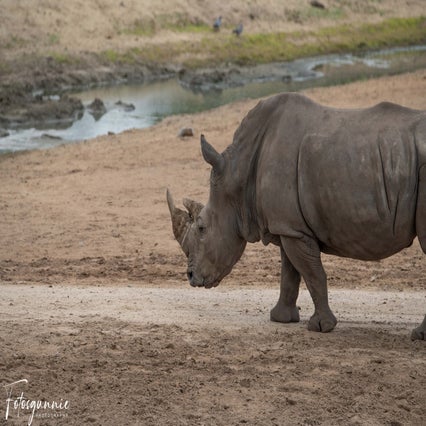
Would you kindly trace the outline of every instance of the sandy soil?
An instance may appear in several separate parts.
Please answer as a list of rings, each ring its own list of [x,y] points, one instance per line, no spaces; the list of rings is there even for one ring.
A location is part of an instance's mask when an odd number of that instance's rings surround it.
[[[306,323],[312,311],[312,303],[304,287],[300,296],[301,324],[282,325],[269,322],[269,311],[278,296],[280,263],[278,249],[251,243],[230,276],[215,290],[191,289],[185,279],[186,259],[173,239],[165,197],[166,186],[171,189],[177,201],[186,195],[205,203],[208,192],[209,166],[202,161],[198,138],[201,131],[219,150],[227,147],[240,120],[257,101],[244,101],[198,115],[171,117],[151,129],[125,132],[50,150],[0,156],[0,293],[0,375],[4,398],[0,406],[0,424],[26,424],[29,412],[10,409],[9,418],[5,420],[7,391],[35,400],[69,400],[68,410],[38,410],[33,424],[212,425],[250,424],[255,425],[424,425],[426,393],[426,344],[409,340],[410,330],[423,319],[426,302],[426,262],[418,243],[387,260],[369,263],[324,256],[333,308],[340,322],[335,331],[326,335],[307,332]],[[415,73],[305,92],[311,97],[326,104],[343,107],[368,106],[382,100],[397,101],[410,107],[426,109],[426,70]],[[180,127],[193,126],[197,137],[182,139],[176,137]],[[6,385],[22,379],[29,380],[10,387]]]

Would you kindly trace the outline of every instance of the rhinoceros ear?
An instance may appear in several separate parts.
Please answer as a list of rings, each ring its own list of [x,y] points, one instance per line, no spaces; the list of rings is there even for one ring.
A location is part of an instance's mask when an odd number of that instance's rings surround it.
[[[183,203],[192,218],[192,219],[196,219],[204,206],[200,203],[187,198],[183,199]]]
[[[222,155],[216,151],[214,147],[208,143],[203,134],[202,133],[201,138],[201,146],[202,154],[206,162],[210,164],[213,168],[215,172],[220,174],[223,170],[225,165],[225,161]]]

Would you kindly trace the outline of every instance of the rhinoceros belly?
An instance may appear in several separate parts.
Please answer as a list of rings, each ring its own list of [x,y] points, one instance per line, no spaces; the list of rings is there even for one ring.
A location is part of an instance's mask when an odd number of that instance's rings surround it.
[[[339,131],[338,135],[327,136],[309,135],[305,137],[300,147],[298,162],[298,192],[300,207],[306,223],[321,243],[323,251],[354,258],[369,260],[387,257],[410,245],[415,235],[415,213],[417,182],[416,164],[416,151],[413,139],[408,134],[395,129],[388,129],[368,134],[368,132],[353,134],[348,130]]]

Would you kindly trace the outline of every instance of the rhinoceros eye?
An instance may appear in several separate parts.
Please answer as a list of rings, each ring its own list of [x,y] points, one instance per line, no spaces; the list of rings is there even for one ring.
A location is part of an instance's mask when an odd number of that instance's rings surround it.
[[[206,227],[202,221],[200,220],[197,221],[197,225],[198,231],[201,233],[199,234],[203,234],[205,232],[206,228]]]

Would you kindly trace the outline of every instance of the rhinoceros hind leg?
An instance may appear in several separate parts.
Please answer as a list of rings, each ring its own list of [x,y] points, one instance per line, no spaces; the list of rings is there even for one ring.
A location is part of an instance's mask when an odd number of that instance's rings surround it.
[[[291,263],[282,247],[281,248],[281,277],[280,294],[279,299],[275,307],[270,311],[270,318],[272,321],[284,323],[295,322],[299,322],[300,318],[299,314],[299,310],[296,305],[296,301],[298,296],[301,277],[299,273]]]
[[[288,238],[282,237],[281,242],[286,254],[298,272],[303,276],[313,301],[315,307],[315,311],[308,323],[308,331],[327,332],[332,331],[337,323],[336,318],[330,308],[328,303],[327,284],[327,278],[321,262],[321,254],[317,242],[313,239],[306,236],[302,238]]]
[[[308,323],[308,331],[325,332],[329,332],[333,330],[337,324],[337,320],[330,309],[330,314],[325,318],[321,316],[316,312],[311,317]]]
[[[418,190],[416,212],[416,231],[420,245],[424,253],[426,253],[426,164],[420,168],[419,175]]]
[[[425,317],[423,321],[420,326],[416,328],[412,331],[411,338],[413,340],[425,340],[426,342],[426,314]]]

